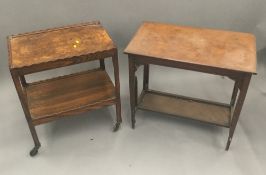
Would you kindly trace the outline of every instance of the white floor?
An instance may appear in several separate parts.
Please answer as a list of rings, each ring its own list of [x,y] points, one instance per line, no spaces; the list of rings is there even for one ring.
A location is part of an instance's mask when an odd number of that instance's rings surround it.
[[[120,53],[120,69],[123,123],[119,131],[115,133],[112,132],[112,125],[114,124],[115,110],[111,107],[89,112],[83,115],[66,118],[36,127],[42,145],[37,156],[33,158],[28,154],[33,145],[29,130],[12,81],[10,77],[1,82],[0,89],[0,174],[4,175],[21,174],[19,175],[42,174],[71,175],[75,174],[120,175],[145,175],[149,174],[156,175],[174,175],[179,174],[186,175],[239,175],[266,175],[266,141],[265,137],[266,129],[266,100],[265,63],[260,63],[258,75],[253,77],[234,137],[229,152],[224,150],[228,134],[228,129],[152,112],[138,111],[136,115],[136,129],[132,130],[130,126],[130,118],[128,84],[128,72],[127,57]],[[232,82],[226,78],[194,72],[151,66],[151,88],[159,90],[218,101],[228,102],[231,95]],[[111,65],[109,60],[106,66],[111,73]],[[141,87],[141,68],[138,72]]]

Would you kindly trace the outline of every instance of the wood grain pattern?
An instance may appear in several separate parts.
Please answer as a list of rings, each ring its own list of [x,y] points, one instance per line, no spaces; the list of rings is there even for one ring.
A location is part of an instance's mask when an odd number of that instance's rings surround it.
[[[50,29],[24,34],[15,35],[9,37],[8,42],[9,40],[10,64],[10,68],[20,68],[33,65],[38,65],[43,63],[56,61],[68,58],[81,56],[104,51],[109,50],[117,48],[106,31],[99,23],[85,23],[76,25],[58,28]]]
[[[251,73],[256,73],[256,55],[255,38],[252,34],[209,29],[180,26],[151,22],[144,22],[135,35],[125,50],[125,53],[145,56],[167,60],[171,60],[184,63],[207,66]]]
[[[100,103],[111,103],[115,104],[115,88],[106,72],[103,70],[96,69],[98,70],[84,72],[51,79],[30,84],[26,89],[28,100],[29,109],[34,123],[40,123],[34,120],[41,120],[47,118],[58,116],[72,115],[80,111],[84,108],[87,110],[88,107],[93,106],[100,104],[99,107],[104,105]]]

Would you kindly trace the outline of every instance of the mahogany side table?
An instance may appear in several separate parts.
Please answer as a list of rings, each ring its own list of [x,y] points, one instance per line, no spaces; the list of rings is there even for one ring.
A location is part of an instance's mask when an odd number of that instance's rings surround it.
[[[141,109],[165,113],[172,115],[180,116],[229,128],[229,135],[226,147],[228,151],[236,127],[249,85],[252,74],[256,74],[256,57],[255,38],[252,34],[209,29],[180,26],[151,22],[144,22],[128,45],[124,52],[128,54],[129,68],[129,76],[130,98],[131,110],[132,128],[135,128],[135,113],[137,109]],[[231,100],[229,104],[225,104],[171,94],[156,91],[149,89],[149,65],[151,64],[177,68],[196,71],[206,73],[226,76],[235,81]],[[137,79],[135,73],[140,65],[144,65],[143,80],[143,89],[139,97],[137,90]]]
[[[41,144],[40,143],[34,126],[61,118],[65,116],[69,116],[111,105],[116,105],[116,110],[117,120],[113,131],[117,131],[121,122],[121,109],[118,60],[117,48],[109,36],[105,29],[101,26],[100,22],[94,22],[84,23],[80,24],[28,33],[15,35],[8,37],[9,59],[9,67],[29,127],[35,145],[29,154],[32,156],[36,155]],[[87,62],[99,59],[100,67],[95,69],[58,77],[37,82],[29,83],[25,80],[25,75],[46,70]],[[114,70],[115,87],[105,70],[105,65],[104,58],[112,58]]]

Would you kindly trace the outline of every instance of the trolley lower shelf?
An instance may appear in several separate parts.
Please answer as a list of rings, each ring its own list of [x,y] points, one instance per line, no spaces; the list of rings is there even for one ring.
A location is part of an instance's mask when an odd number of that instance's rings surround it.
[[[26,89],[28,104],[32,119],[35,125],[47,122],[64,116],[76,114],[87,110],[96,109],[102,106],[107,105],[115,104],[116,99],[114,86],[107,73],[103,70],[99,69],[87,71],[55,78],[33,83],[29,84]]]

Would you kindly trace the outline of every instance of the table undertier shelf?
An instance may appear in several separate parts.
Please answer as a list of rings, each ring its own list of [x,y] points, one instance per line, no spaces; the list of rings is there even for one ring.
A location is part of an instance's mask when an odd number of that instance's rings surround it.
[[[55,78],[29,84],[29,85],[26,89],[29,107],[33,122],[35,125],[47,122],[63,116],[71,115],[93,109],[96,109],[102,106],[114,104],[116,99],[115,94],[115,90],[114,86],[107,73],[103,70],[99,69],[94,69],[96,70],[92,70],[78,73]]]
[[[231,110],[229,105],[214,102],[210,102],[198,99],[175,95],[171,94],[163,93],[156,91],[148,90],[150,91],[143,91],[139,101],[138,108],[141,109],[147,110],[164,113],[177,116],[188,118],[217,125],[227,127],[229,127],[230,122]]]

